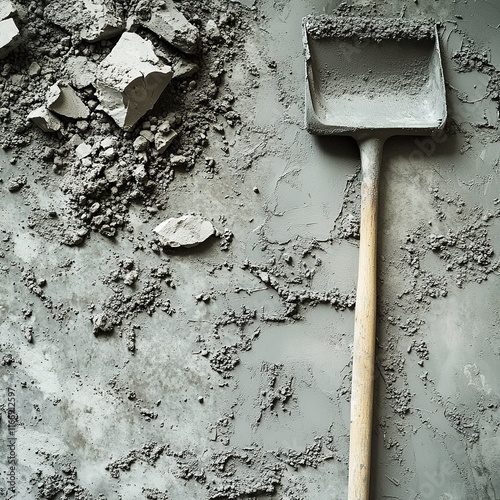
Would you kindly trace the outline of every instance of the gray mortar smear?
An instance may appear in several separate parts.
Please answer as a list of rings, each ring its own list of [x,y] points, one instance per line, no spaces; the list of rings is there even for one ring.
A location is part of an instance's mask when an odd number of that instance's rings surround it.
[[[401,44],[434,36],[432,19],[439,19],[450,116],[443,134],[426,138],[392,138],[385,146],[381,183],[378,285],[379,289],[372,499],[500,499],[499,272],[500,223],[498,90],[500,58],[498,11],[488,5],[462,1],[447,5],[429,0],[408,3],[401,12],[401,2],[275,1],[176,0],[175,5],[201,34],[196,54],[184,54],[145,28],[136,32],[153,43],[159,58],[179,70],[154,108],[125,133],[100,109],[91,73],[75,79],[75,58],[83,58],[90,69],[108,56],[118,37],[91,43],[82,38],[82,29],[96,17],[83,9],[92,2],[24,1],[15,2],[22,43],[0,62],[0,246],[0,491],[10,499],[256,499],[325,500],[346,498],[351,352],[359,222],[359,152],[346,138],[327,141],[310,136],[303,128],[303,69],[301,20],[309,14],[328,13],[337,17],[311,27],[314,35],[376,40],[397,39]],[[91,112],[87,120],[61,119],[61,130],[50,135],[25,119],[30,111],[44,103],[46,91],[57,81],[75,80],[74,89]],[[152,230],[163,220],[186,214],[200,215],[212,221],[219,233],[195,249],[165,249]],[[147,21],[154,10],[167,7],[158,1],[106,1],[122,30],[129,14]],[[161,155],[151,139],[160,127],[177,136]],[[11,448],[16,455],[15,492],[9,491],[8,460]],[[397,81],[373,78],[373,92],[399,87]],[[74,151],[84,141],[91,149],[84,164]],[[7,386],[14,391],[15,408],[8,404]],[[15,447],[6,445],[14,422]]]

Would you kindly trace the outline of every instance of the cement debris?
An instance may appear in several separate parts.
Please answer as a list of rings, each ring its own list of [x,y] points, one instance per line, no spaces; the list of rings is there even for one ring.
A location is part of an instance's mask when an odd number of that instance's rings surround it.
[[[90,112],[87,107],[72,88],[66,82],[58,81],[48,89],[46,96],[46,107],[51,111],[65,117],[76,119],[84,119],[88,117]]]
[[[28,72],[29,76],[33,77],[38,76],[41,72],[41,66],[35,61],[32,63],[31,63],[28,69]]]
[[[4,59],[7,55],[21,43],[21,38],[19,30],[14,20],[9,18],[4,20],[0,21],[0,59]]]
[[[91,155],[92,151],[92,146],[84,142],[82,142],[76,147],[75,152],[76,156],[80,159],[82,159],[86,158]]]
[[[97,95],[104,111],[111,116],[118,126],[126,130],[132,128],[141,117],[153,107],[172,77],[171,67],[161,63],[155,54],[152,43],[133,33],[124,33],[111,52],[100,64],[97,71]]]
[[[167,121],[158,126],[158,130],[154,136],[154,144],[155,148],[159,154],[164,153],[172,143],[177,135],[176,131],[171,129],[170,125],[171,124]]]
[[[136,14],[130,17],[127,21],[127,30],[135,30],[139,26],[145,27],[176,48],[188,54],[192,54],[196,52],[199,35],[198,29],[188,21],[182,13],[177,8],[173,0],[164,0],[159,7],[153,7],[154,3],[149,1],[144,2],[140,2],[136,10]]]
[[[63,0],[53,0],[47,4],[44,10],[44,14],[49,21],[57,25],[71,33],[76,33],[81,38],[89,42],[97,42],[101,40],[111,38],[116,36],[125,30],[125,23],[123,11],[120,2],[112,0],[78,0],[74,1],[69,4]]]
[[[220,31],[215,21],[211,19],[209,20],[208,20],[205,26],[205,30],[208,37],[212,40],[219,40],[221,36]]]
[[[159,236],[160,241],[163,245],[171,247],[184,247],[188,248],[198,245],[206,240],[210,237],[215,234],[216,230],[211,222],[199,216],[189,215],[185,215],[177,218],[169,218],[153,229]]]
[[[28,183],[27,178],[24,176],[18,176],[16,177],[12,177],[8,180],[7,185],[7,189],[11,192],[16,192],[20,190]]]
[[[17,13],[17,9],[13,2],[9,0],[1,0],[0,3],[0,21],[2,21],[8,18],[14,17]]]
[[[62,125],[61,121],[43,105],[30,112],[27,116],[27,119],[31,120],[35,125],[45,132],[56,132],[60,130]]]
[[[260,414],[257,420],[258,423],[268,411],[278,415],[278,411],[287,411],[287,405],[289,401],[293,396],[293,385],[294,381],[293,376],[288,376],[284,373],[284,368],[282,364],[263,362],[261,368],[261,374],[262,380],[260,392]]]
[[[84,56],[72,56],[67,59],[66,64],[66,70],[68,73],[71,84],[79,90],[94,84],[97,71],[97,66],[95,62]]]

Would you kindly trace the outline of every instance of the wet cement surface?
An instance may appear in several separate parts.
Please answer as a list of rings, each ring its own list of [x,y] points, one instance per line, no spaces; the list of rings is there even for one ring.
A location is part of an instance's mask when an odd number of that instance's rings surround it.
[[[354,313],[348,298],[354,296],[357,268],[357,240],[338,230],[357,215],[359,154],[354,142],[346,138],[319,138],[308,135],[303,126],[304,74],[300,19],[309,13],[332,13],[340,2],[310,1],[257,2],[257,20],[245,43],[245,58],[236,60],[229,83],[244,121],[240,133],[228,132],[233,152],[225,158],[214,144],[205,154],[221,160],[218,174],[210,178],[202,169],[178,171],[169,189],[168,207],[145,222],[138,207],[131,206],[132,233],[121,232],[113,241],[95,233],[80,247],[66,247],[28,226],[36,206],[70,217],[65,196],[60,192],[57,178],[40,184],[35,180],[46,165],[9,161],[9,154],[0,150],[2,243],[0,313],[2,433],[2,453],[7,453],[8,416],[7,388],[13,388],[18,424],[15,429],[16,494],[6,498],[170,498],[241,498],[346,499],[351,348]],[[384,147],[379,224],[379,312],[373,448],[372,499],[500,499],[500,363],[498,254],[500,250],[498,100],[482,98],[490,77],[481,72],[458,72],[450,56],[470,39],[487,50],[492,64],[500,68],[499,9],[494,3],[460,1],[451,5],[421,0],[407,4],[406,16],[426,15],[443,21],[442,44],[449,111],[453,125],[439,139],[391,138]],[[106,278],[127,258],[133,259],[140,278],[124,295],[140,294],[159,266],[167,268],[168,279],[160,280],[161,300],[170,302],[171,312],[144,308],[111,333],[94,336],[91,319],[121,287]],[[194,211],[212,220],[218,229],[229,228],[235,234],[227,253],[213,240],[194,249],[156,253],[140,246],[164,218]],[[6,188],[6,180],[22,170],[30,186],[12,194]],[[288,315],[283,289],[304,296],[296,314]],[[386,1],[378,7],[383,16],[399,15],[400,4]],[[431,249],[429,241],[451,232],[458,241]],[[248,60],[258,67],[261,75],[253,80],[247,73]],[[4,459],[0,482],[7,491],[7,464]],[[135,334],[135,352],[128,350],[132,330]],[[200,294],[209,294],[210,301],[196,300]],[[36,288],[32,279],[48,281]]]

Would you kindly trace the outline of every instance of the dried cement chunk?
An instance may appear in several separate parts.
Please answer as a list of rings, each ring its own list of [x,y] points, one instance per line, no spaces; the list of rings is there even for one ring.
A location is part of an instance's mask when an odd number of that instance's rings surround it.
[[[68,72],[70,81],[76,89],[81,89],[94,83],[96,77],[97,67],[96,63],[84,56],[72,56],[67,59],[65,66]]]
[[[3,20],[14,16],[17,14],[17,10],[13,3],[9,0],[0,0],[0,20]]]
[[[30,112],[27,118],[33,122],[38,127],[45,132],[57,132],[61,127],[61,121],[44,106],[42,106]]]
[[[155,47],[155,52],[158,57],[172,67],[173,71],[173,79],[178,78],[178,79],[187,78],[199,71],[199,66],[195,63],[184,59],[180,52],[172,47],[165,45],[162,48]]]
[[[170,129],[169,121],[161,124],[158,128],[158,130],[154,136],[154,141],[155,149],[161,154],[165,152],[172,142],[177,135],[175,131]]]
[[[93,324],[94,334],[97,335],[101,333],[111,333],[114,328],[114,324],[112,318],[105,313],[95,314],[91,319]]]
[[[195,74],[199,71],[199,67],[197,64],[179,59],[173,66],[174,75],[173,78],[182,79],[189,78]]]
[[[77,146],[75,150],[75,153],[78,158],[81,159],[85,158],[91,155],[92,151],[92,147],[83,141],[82,143]]]
[[[138,152],[140,152],[145,151],[147,147],[149,142],[146,138],[141,135],[134,140],[133,145],[133,149]]]
[[[52,85],[49,89],[46,96],[46,105],[48,109],[58,114],[69,118],[80,119],[88,118],[89,110],[87,107],[76,93],[67,83],[59,81]]]
[[[127,26],[129,30],[139,26],[145,27],[178,49],[186,53],[191,54],[196,51],[199,34],[198,29],[188,21],[180,11],[175,6],[173,0],[165,0],[164,7],[151,13],[151,17],[147,20],[138,16],[133,16],[128,19]]]
[[[39,75],[41,72],[41,66],[35,61],[31,63],[28,69],[28,75],[32,77],[35,76]]]
[[[219,40],[221,36],[220,31],[215,21],[210,19],[211,20],[208,20],[205,27],[205,31],[208,37],[212,40]]]
[[[21,39],[19,31],[13,19],[6,19],[1,21],[0,22],[0,59],[4,58],[20,43]]]
[[[169,218],[156,227],[154,230],[159,236],[161,241],[165,246],[176,247],[193,247],[203,242],[215,233],[215,228],[209,221],[199,216],[190,215],[186,215],[178,218]]]
[[[44,9],[44,14],[47,19],[53,23],[72,33],[78,33],[81,38],[90,42],[94,42],[113,37],[124,31],[125,27],[124,18],[118,3],[113,0],[72,0],[70,3],[65,0],[54,0]]]
[[[161,63],[154,52],[152,43],[133,33],[124,33],[109,55],[104,59],[98,67],[97,76],[97,94],[103,110],[122,128],[129,129],[149,110],[153,107],[172,77],[171,67]]]
[[[83,39],[92,42],[114,37],[123,31],[125,27],[124,19],[118,9],[115,2],[108,0],[85,0],[84,3],[93,19],[91,24],[82,27],[80,34]]]
[[[18,176],[10,178],[7,184],[7,188],[11,193],[17,192],[23,188],[27,183],[27,178],[24,176]]]
[[[156,151],[161,154],[165,152],[178,134],[175,131],[171,130],[169,132],[163,133],[159,132],[155,134],[154,142]]]

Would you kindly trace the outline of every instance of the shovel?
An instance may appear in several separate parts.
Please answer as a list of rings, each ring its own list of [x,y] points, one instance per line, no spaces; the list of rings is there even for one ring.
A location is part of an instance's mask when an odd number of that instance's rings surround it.
[[[361,216],[358,277],[355,314],[350,419],[350,434],[348,500],[365,500],[369,498],[371,442],[376,322],[377,206],[379,172],[384,141],[392,135],[431,135],[444,127],[446,116],[445,89],[437,29],[436,25],[427,21],[319,15],[305,17],[302,24],[306,63],[306,84],[305,121],[307,129],[311,134],[352,136],[358,143],[361,155]]]

